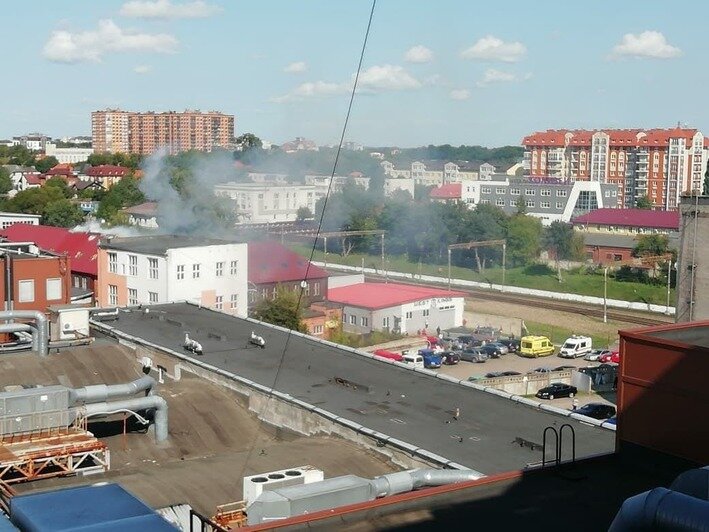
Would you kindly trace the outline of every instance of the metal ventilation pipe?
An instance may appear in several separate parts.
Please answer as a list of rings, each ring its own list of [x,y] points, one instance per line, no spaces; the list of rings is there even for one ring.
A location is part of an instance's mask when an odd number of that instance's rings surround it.
[[[5,324],[0,324],[0,333],[28,332],[30,332],[32,336],[32,349],[36,351],[38,347],[38,329],[28,324],[18,323],[7,323]]]
[[[426,469],[416,469],[408,471],[398,472],[376,477],[370,481],[376,493],[376,497],[390,496],[395,494],[409,492],[422,487],[444,485],[480,479],[486,475],[474,470],[448,470]]]
[[[89,403],[84,405],[82,408],[87,417],[102,415],[107,415],[127,410],[132,411],[151,409],[155,411],[154,419],[157,443],[167,440],[168,436],[168,406],[166,401],[162,397],[155,395],[149,395],[149,396],[110,402]]]
[[[145,390],[147,396],[153,395],[157,382],[151,377],[147,375],[128,383],[112,385],[99,384],[101,385],[91,385],[80,388],[75,388],[69,390],[71,404],[82,403],[97,403],[104,402],[117,397],[129,397]]]
[[[22,311],[13,310],[11,311],[4,311],[0,312],[0,320],[17,319],[27,319],[35,321],[37,330],[37,351],[42,356],[48,356],[49,328],[49,323],[47,317],[42,313],[38,311],[30,311],[32,310]]]
[[[626,532],[644,530],[689,531],[693,532],[709,530],[709,502],[681,493],[663,488],[656,488],[647,492],[626,499],[609,528],[609,532]]]

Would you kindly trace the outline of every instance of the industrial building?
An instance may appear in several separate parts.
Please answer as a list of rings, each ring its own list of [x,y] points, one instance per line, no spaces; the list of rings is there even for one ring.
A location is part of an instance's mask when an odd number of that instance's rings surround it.
[[[682,322],[709,319],[709,196],[683,196],[680,205],[680,249],[677,265],[677,285],[676,322]]]

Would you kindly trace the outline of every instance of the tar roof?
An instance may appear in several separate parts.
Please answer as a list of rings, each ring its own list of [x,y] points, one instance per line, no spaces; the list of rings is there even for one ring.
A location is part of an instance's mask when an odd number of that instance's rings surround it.
[[[435,288],[395,283],[380,283],[367,282],[335,288],[328,289],[328,299],[334,302],[369,309],[380,309],[426,299],[437,298],[464,297],[464,293]]]
[[[248,243],[248,280],[254,284],[277,283],[289,281],[299,281],[304,279],[307,271],[307,279],[328,278],[328,272],[321,268],[312,264],[308,267],[309,260],[274,241],[255,241]]]
[[[197,247],[234,244],[235,242],[213,239],[180,235],[152,235],[150,236],[143,236],[103,239],[101,242],[101,248],[118,250],[153,255],[165,255],[169,249],[193,247]]]
[[[577,217],[573,220],[573,224],[583,225],[587,224],[636,227],[662,229],[679,231],[680,216],[678,211],[666,211],[643,209],[626,209],[602,208],[593,210],[581,216]]]
[[[487,474],[518,469],[541,460],[541,441],[544,427],[570,422],[576,431],[576,454],[580,456],[613,451],[614,433],[475,389],[332,346],[306,337],[290,336],[285,359],[281,360],[288,334],[274,328],[184,303],[151,306],[148,314],[138,311],[125,312],[112,326],[131,335],[164,347],[181,351],[183,330],[195,331],[194,337],[203,345],[204,353],[199,360],[269,387],[275,384],[277,390],[378,431]],[[265,349],[247,349],[247,340],[253,330],[267,340]],[[520,445],[519,441],[535,442],[535,450]],[[451,423],[456,407],[460,410],[459,420]]]

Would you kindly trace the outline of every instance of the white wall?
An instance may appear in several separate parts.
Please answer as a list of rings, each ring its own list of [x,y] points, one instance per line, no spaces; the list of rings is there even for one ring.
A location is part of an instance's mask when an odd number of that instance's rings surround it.
[[[264,185],[249,183],[245,184],[230,182],[214,186],[214,191],[216,195],[228,197],[234,201],[236,210],[240,217],[239,221],[257,223],[295,221],[298,209],[304,206],[314,212],[317,199],[318,187],[307,185],[280,185],[276,184]]]
[[[415,184],[413,179],[409,178],[386,178],[384,184],[384,193],[386,196],[390,196],[397,190],[403,190],[409,193],[413,199],[414,195],[415,189]]]
[[[17,213],[0,212],[0,229],[4,229],[16,223],[23,223],[31,225],[39,225],[40,215],[25,214]]]
[[[78,147],[62,148],[57,148],[55,143],[47,143],[45,147],[45,154],[48,156],[55,156],[59,163],[77,163],[86,161],[93,152],[93,148],[82,148]]]

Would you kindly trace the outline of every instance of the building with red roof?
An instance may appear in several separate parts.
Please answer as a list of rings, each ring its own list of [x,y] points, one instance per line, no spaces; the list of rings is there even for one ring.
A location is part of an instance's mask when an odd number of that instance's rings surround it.
[[[396,283],[381,283],[365,282],[329,289],[328,300],[343,305],[343,326],[345,331],[359,333],[368,333],[374,330],[387,330],[404,334],[413,334],[436,328],[445,329],[462,326],[465,293],[430,287]]]
[[[33,242],[38,248],[70,258],[71,278],[71,285],[77,293],[83,291],[85,296],[88,291],[93,294],[98,276],[98,266],[97,259],[99,235],[85,232],[73,232],[64,228],[40,225],[29,225],[25,223],[18,223],[0,230],[0,237],[10,242]]]
[[[251,307],[263,299],[273,299],[277,292],[278,287],[282,287],[295,290],[300,290],[301,282],[305,280],[304,296],[311,302],[324,301],[328,292],[328,272],[321,268],[309,262],[308,259],[294,252],[274,241],[253,241],[248,243],[248,262],[249,306]]]
[[[103,187],[107,189],[125,177],[131,174],[131,169],[126,167],[111,165],[99,165],[87,169],[84,174],[91,180],[100,183]]]
[[[580,229],[588,231],[606,231],[618,233],[670,233],[679,231],[680,216],[678,211],[655,211],[647,209],[617,209],[601,208],[589,212],[572,220],[573,225]]]
[[[458,203],[462,198],[462,183],[448,183],[432,189],[430,192],[430,197],[433,201]]]
[[[675,127],[667,129],[551,130],[536,132],[523,138],[522,143],[525,148],[525,170],[530,177],[555,177],[567,180],[588,180],[617,185],[622,207],[633,208],[639,198],[647,196],[658,209],[676,210],[681,194],[701,189],[709,155],[709,145],[700,131],[690,128]]]

